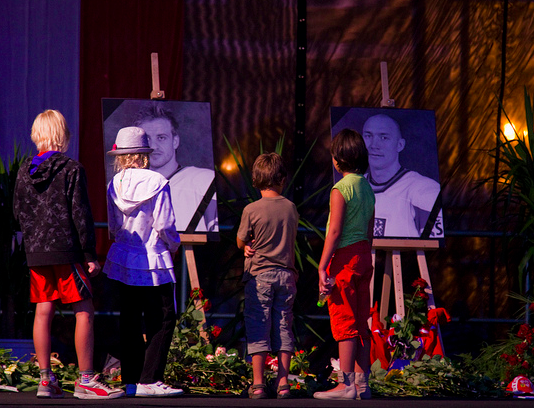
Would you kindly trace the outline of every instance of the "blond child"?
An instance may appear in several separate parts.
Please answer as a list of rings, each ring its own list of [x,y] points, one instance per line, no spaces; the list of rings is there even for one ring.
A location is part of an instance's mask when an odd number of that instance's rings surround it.
[[[40,153],[25,161],[19,169],[14,194],[14,214],[20,225],[24,241],[27,261],[30,271],[30,301],[36,305],[33,334],[35,349],[41,376],[37,392],[38,398],[63,398],[63,392],[55,375],[51,370],[50,358],[51,352],[51,327],[57,303],[71,304],[76,318],[75,345],[78,361],[80,376],[76,383],[74,396],[81,399],[110,399],[125,395],[122,390],[108,387],[93,371],[94,333],[93,328],[94,310],[92,300],[92,290],[89,278],[97,275],[101,269],[97,259],[94,225],[88,197],[85,171],[81,164],[71,159],[64,154],[68,149],[70,134],[65,118],[57,110],[47,110],[37,116],[32,127],[31,138]],[[83,266],[87,262],[88,270]]]
[[[175,280],[173,265],[173,256],[180,244],[180,237],[176,230],[168,180],[160,174],[149,169],[149,154],[154,150],[149,147],[147,136],[142,128],[126,127],[118,131],[115,144],[108,154],[115,157],[115,167],[118,172],[109,184],[107,193],[108,209],[108,222],[110,235],[115,241],[110,248],[103,270],[109,278],[118,282],[120,297],[120,319],[121,371],[122,381],[126,386],[126,395],[133,397],[162,397],[182,395],[183,391],[164,384],[164,371],[176,321]]]

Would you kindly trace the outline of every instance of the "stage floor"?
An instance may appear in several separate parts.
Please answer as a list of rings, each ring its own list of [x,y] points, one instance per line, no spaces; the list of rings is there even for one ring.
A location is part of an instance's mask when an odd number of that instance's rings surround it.
[[[293,408],[302,407],[356,407],[405,408],[450,408],[457,407],[480,408],[503,408],[525,406],[533,406],[533,400],[506,399],[492,400],[436,399],[379,398],[362,401],[323,401],[307,398],[299,398],[288,400],[252,400],[247,398],[231,395],[206,396],[202,395],[190,395],[174,398],[120,398],[112,400],[80,400],[75,398],[70,394],[59,400],[43,399],[37,399],[33,392],[21,393],[15,393],[0,391],[0,407],[33,407],[37,406],[60,407],[71,407],[75,406],[92,407],[108,406],[113,407],[202,407],[214,408],[233,407],[289,407]]]

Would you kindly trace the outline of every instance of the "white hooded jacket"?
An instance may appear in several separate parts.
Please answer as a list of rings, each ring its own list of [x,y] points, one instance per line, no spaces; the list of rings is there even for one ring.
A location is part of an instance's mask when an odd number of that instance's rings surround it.
[[[179,248],[180,239],[175,227],[175,219],[170,194],[168,180],[156,172],[146,169],[126,169],[115,175],[108,187],[107,195],[108,207],[108,222],[110,235],[115,241],[108,252],[106,264],[103,271],[112,279],[134,286],[156,286],[175,281],[172,255]]]

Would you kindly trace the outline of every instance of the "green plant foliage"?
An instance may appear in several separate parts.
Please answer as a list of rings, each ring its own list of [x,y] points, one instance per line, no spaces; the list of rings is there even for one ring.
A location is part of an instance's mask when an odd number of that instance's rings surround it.
[[[515,237],[520,240],[524,253],[519,265],[518,275],[520,290],[523,291],[523,285],[525,274],[528,270],[528,266],[534,258],[534,159],[533,155],[534,139],[534,110],[530,96],[525,87],[524,94],[525,113],[527,128],[527,135],[516,134],[516,138],[512,140],[506,140],[503,135],[499,132],[499,155],[501,166],[499,172],[499,187],[496,199],[503,204],[505,222],[510,226],[510,220],[514,219],[518,227],[515,233]],[[505,111],[506,118],[511,122]]]
[[[223,135],[226,144],[234,160],[244,184],[245,190],[244,194],[238,191],[234,185],[218,167],[215,168],[217,172],[238,198],[230,200],[223,197],[217,197],[235,216],[237,220],[240,220],[241,214],[245,205],[261,198],[261,195],[257,189],[253,187],[251,169],[247,166],[246,161],[241,148],[237,140],[235,150],[228,139]],[[305,234],[299,233],[296,244],[296,262],[301,271],[304,269],[304,260],[314,268],[318,268],[318,264],[314,258],[312,249]],[[300,164],[296,170],[292,179],[288,181],[284,189],[283,195],[287,196],[293,185],[293,183],[297,176],[303,169],[305,163],[317,141],[314,141]],[[301,217],[299,220],[299,226],[312,233],[324,240],[324,234],[309,221]],[[303,206],[311,199],[326,189],[331,185],[326,185],[316,191],[301,203],[297,203],[297,209]],[[275,152],[282,156],[285,138],[283,134],[276,143]],[[260,154],[264,153],[263,144],[260,140]],[[234,227],[234,231],[237,231],[239,221]],[[242,206],[236,205],[238,203],[245,203]]]

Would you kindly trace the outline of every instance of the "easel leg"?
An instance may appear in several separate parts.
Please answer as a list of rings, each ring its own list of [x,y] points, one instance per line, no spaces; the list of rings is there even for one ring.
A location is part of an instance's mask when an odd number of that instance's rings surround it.
[[[420,271],[421,278],[422,278],[428,283],[428,287],[424,290],[429,295],[428,304],[429,309],[436,309],[432,286],[427,265],[426,260],[425,254],[423,250],[417,250],[417,258]],[[444,355],[445,353],[439,324],[437,325],[438,339],[441,345]]]
[[[402,277],[401,258],[400,251],[394,250],[392,253],[392,259],[394,282],[395,292],[396,312],[399,316],[403,317],[405,316],[404,297]]]
[[[382,287],[382,291],[380,305],[380,319],[383,324],[386,325],[385,319],[388,313],[389,305],[389,301],[391,288],[392,274],[392,253],[387,250],[386,255],[383,280]]]
[[[373,271],[370,283],[370,308],[374,307],[373,306],[374,290],[375,272],[375,268],[376,252],[373,248],[371,252],[372,254],[372,261]],[[369,317],[368,321],[368,325],[371,330],[372,324],[372,317]]]
[[[200,288],[200,286],[197,269],[192,245],[183,245],[187,264],[191,287],[192,288]],[[203,338],[207,341],[209,340],[208,334],[205,330],[206,320],[204,310],[202,306],[202,300],[198,299],[195,299],[195,308],[201,312],[203,316],[201,334]]]

